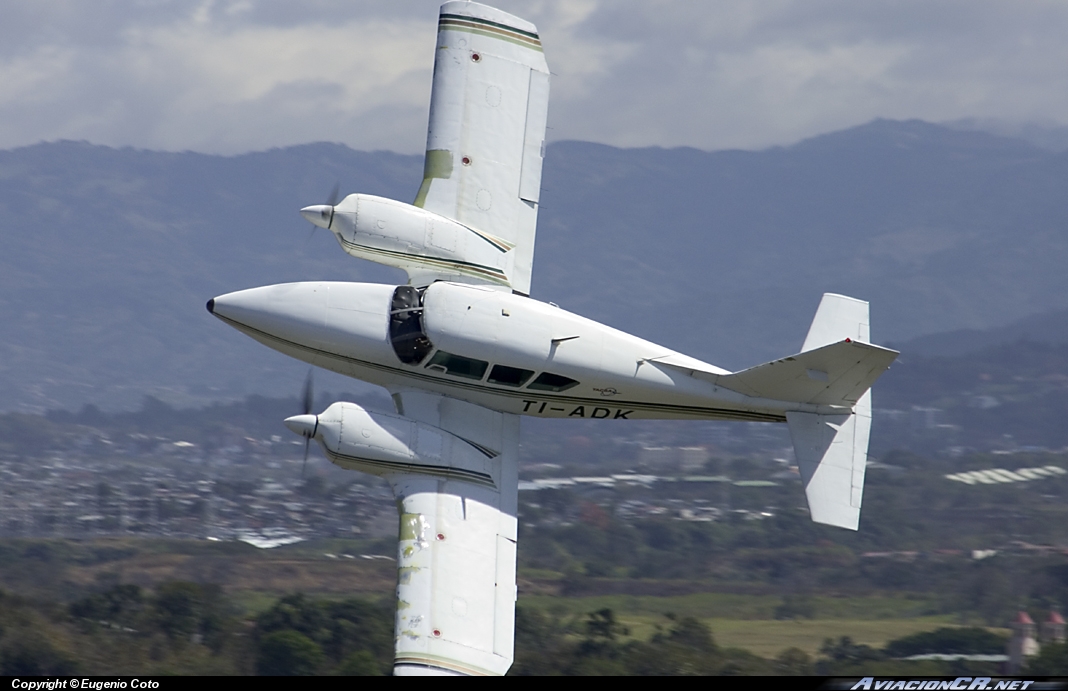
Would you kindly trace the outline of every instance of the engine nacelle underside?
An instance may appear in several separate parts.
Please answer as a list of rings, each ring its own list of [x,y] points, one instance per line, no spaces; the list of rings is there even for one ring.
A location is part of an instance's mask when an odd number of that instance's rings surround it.
[[[412,285],[425,285],[435,279],[485,282],[511,287],[511,276],[514,263],[514,245],[500,238],[415,206],[397,201],[371,195],[354,194],[347,197],[334,207],[329,227],[347,254],[408,271]],[[425,273],[427,280],[419,279]]]
[[[314,436],[320,443],[330,461],[341,467],[381,476],[411,473],[435,476],[493,487],[497,487],[499,471],[495,453],[437,427],[395,414],[367,410],[353,402],[335,402],[318,416]]]

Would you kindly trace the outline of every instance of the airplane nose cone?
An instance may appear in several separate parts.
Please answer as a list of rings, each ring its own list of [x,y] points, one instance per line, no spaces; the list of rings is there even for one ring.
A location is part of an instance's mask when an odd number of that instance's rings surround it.
[[[314,437],[318,426],[318,416],[309,414],[290,417],[284,420],[284,424],[293,432],[301,436],[309,438]]]
[[[313,205],[301,209],[300,213],[306,220],[319,227],[326,229],[330,229],[334,213],[334,207],[329,205]]]
[[[206,305],[207,310],[210,314],[214,314],[214,305],[215,301],[214,298],[208,301]]]
[[[285,341],[304,344],[320,343],[334,333],[327,324],[327,306],[330,293],[328,283],[309,282],[258,287],[215,296],[208,307],[213,316],[270,346],[276,348]]]

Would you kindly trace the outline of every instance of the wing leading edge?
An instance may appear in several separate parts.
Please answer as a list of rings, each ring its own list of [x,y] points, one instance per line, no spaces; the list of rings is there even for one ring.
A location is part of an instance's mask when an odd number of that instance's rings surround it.
[[[549,73],[535,25],[490,7],[469,2],[449,2],[441,6],[423,180],[414,205],[469,227],[483,241],[505,256],[505,271],[513,291],[529,295],[540,188],[549,92]],[[426,284],[437,278],[456,280],[450,271],[437,274],[431,268],[408,271],[413,284]]]

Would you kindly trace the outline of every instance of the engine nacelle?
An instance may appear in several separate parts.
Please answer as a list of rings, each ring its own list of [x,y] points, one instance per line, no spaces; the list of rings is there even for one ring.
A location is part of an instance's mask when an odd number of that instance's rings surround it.
[[[442,429],[395,414],[367,410],[357,404],[346,402],[335,402],[318,416],[304,415],[287,419],[286,424],[296,432],[317,439],[330,461],[341,467],[381,476],[413,473],[432,475],[488,486],[496,486],[499,472],[493,454]]]
[[[513,244],[497,237],[412,205],[372,195],[354,194],[347,197],[334,207],[329,227],[347,254],[406,270],[412,278],[413,285],[427,284],[433,280],[419,281],[420,272],[461,282],[472,279],[491,282],[510,287],[510,278],[514,261]]]

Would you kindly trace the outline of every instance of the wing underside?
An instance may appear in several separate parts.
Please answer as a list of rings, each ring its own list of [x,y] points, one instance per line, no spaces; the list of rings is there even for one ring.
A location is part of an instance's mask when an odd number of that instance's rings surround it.
[[[398,601],[395,636],[395,675],[451,674],[497,675],[506,673],[513,659],[516,551],[519,424],[517,416],[497,412],[440,395],[414,391],[393,393],[402,415],[445,430],[473,445],[492,460],[492,485],[415,472],[386,476],[393,488],[401,515],[398,551]]]
[[[415,205],[463,224],[498,249],[512,290],[529,295],[536,224],[540,192],[549,89],[549,74],[535,25],[513,16],[478,3],[452,2],[442,5],[439,21],[424,173]],[[409,273],[412,284],[426,284],[437,278],[456,280],[455,272],[425,267]],[[460,280],[479,280],[468,275]]]

